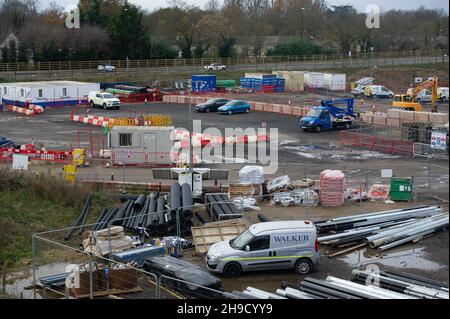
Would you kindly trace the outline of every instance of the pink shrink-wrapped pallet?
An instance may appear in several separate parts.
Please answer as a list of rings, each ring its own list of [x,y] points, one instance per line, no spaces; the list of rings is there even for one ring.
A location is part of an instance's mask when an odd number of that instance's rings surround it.
[[[320,200],[322,205],[328,207],[338,207],[343,205],[345,200],[345,175],[342,171],[338,170],[326,170],[321,172],[320,177]]]

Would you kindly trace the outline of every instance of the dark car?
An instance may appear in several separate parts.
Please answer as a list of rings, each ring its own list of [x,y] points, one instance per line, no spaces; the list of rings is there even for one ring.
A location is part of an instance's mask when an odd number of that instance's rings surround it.
[[[196,105],[196,110],[199,112],[207,112],[205,113],[213,112],[217,112],[219,108],[223,106],[229,102],[229,100],[225,99],[215,98],[217,99],[211,99],[209,100],[205,103],[203,103]]]

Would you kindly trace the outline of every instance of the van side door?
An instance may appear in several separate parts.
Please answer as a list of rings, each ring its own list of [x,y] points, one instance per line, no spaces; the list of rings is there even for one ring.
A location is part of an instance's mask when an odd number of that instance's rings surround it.
[[[250,247],[250,251],[245,253],[244,259],[242,263],[245,268],[249,270],[268,269],[270,268],[269,264],[270,264],[269,256],[270,240],[270,235],[265,235],[263,236],[258,236],[253,239],[248,245]]]

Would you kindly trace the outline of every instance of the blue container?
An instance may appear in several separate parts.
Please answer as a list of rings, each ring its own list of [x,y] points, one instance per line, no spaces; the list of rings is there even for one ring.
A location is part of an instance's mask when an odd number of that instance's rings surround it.
[[[217,80],[216,75],[193,75],[192,78],[192,91],[195,92],[216,92],[217,88]]]

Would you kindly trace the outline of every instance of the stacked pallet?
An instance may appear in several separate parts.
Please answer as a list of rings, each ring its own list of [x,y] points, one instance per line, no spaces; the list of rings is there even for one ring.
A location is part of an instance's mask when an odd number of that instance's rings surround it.
[[[322,205],[328,207],[338,207],[343,205],[345,200],[345,175],[342,171],[338,170],[326,170],[320,173],[320,200]]]

